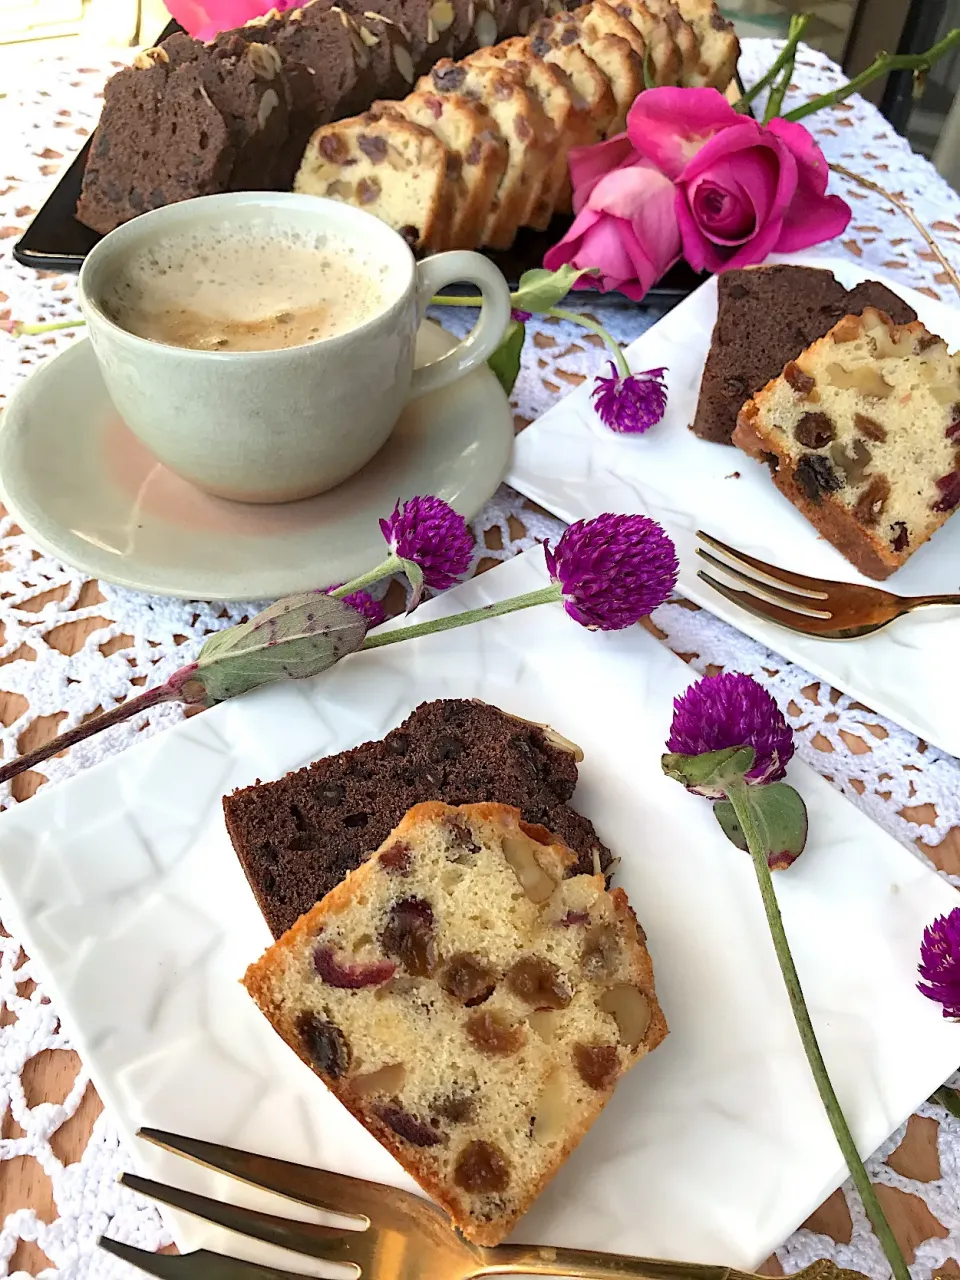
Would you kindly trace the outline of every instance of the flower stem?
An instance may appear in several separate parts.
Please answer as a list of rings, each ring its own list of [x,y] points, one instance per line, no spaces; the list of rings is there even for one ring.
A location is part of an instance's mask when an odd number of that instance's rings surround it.
[[[896,1280],[910,1280],[908,1268],[865,1169],[830,1079],[816,1037],[786,936],[767,860],[768,853],[752,812],[747,792],[747,785],[742,779],[728,785],[727,794],[736,814],[752,858],[771,936],[802,1044],[828,1118],[855,1185],[861,1196],[865,1209]]]
[[[800,15],[795,30],[793,18],[791,21],[790,34],[782,50],[763,77],[741,96],[735,105],[738,111],[745,112],[752,101],[766,88],[774,82],[788,62],[792,65],[795,57],[798,43],[810,19],[809,15]]]
[[[26,324],[15,322],[3,327],[14,336],[31,336],[49,332],[85,326],[86,322],[82,317],[63,321],[34,324]]]
[[[340,586],[328,592],[331,597],[339,599],[380,581],[400,571],[401,567],[400,560],[395,554],[391,554],[388,558],[375,568]]]
[[[554,307],[545,312],[547,316],[576,323],[600,336],[612,354],[620,376],[625,378],[630,375],[630,370],[621,348],[604,327],[589,317],[577,313]]]
[[[459,614],[438,618],[375,635],[368,635],[361,646],[363,651],[456,628],[542,604],[561,600],[561,588],[555,583],[547,587]]]
[[[824,108],[841,102],[879,77],[896,70],[926,71],[942,56],[960,44],[960,28],[954,28],[941,40],[924,53],[914,55],[881,53],[870,66],[846,84],[837,89],[822,95],[786,114],[783,118],[790,121],[798,121]]]
[[[433,296],[430,301],[430,305],[439,306],[468,307],[480,307],[482,300],[481,295],[478,294],[472,297]]]
[[[793,14],[790,19],[789,33],[786,47],[790,54],[784,62],[781,74],[771,90],[764,115],[764,124],[780,114],[784,97],[793,75],[795,61],[800,34],[809,19],[807,15],[799,15]]]
[[[197,686],[197,697],[192,697],[186,688],[196,668],[194,663],[176,673],[165,683],[140,694],[54,738],[49,742],[19,757],[0,767],[0,784],[7,783],[20,774],[49,759],[78,743],[106,729],[122,723],[140,713],[166,702],[180,700],[187,702],[201,701],[203,687]]]

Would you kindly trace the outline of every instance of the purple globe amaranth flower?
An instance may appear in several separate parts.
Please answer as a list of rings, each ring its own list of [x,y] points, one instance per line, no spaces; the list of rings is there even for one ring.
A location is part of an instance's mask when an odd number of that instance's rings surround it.
[[[591,394],[598,417],[610,430],[625,434],[642,434],[662,419],[667,406],[667,390],[663,382],[665,368],[656,368],[622,377],[611,360],[609,364],[610,376],[598,374]]]
[[[533,317],[531,312],[516,308],[511,308],[510,317],[512,321],[520,323],[526,323]]]
[[[751,676],[736,672],[723,672],[700,679],[674,700],[674,714],[667,746],[669,752],[691,756],[741,746],[752,746],[756,759],[744,779],[750,784],[762,784],[782,779],[794,751],[793,735],[773,697]],[[702,792],[715,798],[716,791]]]
[[[359,590],[342,597],[343,602],[353,608],[367,618],[372,626],[380,625],[385,619],[385,612],[383,604],[372,596],[365,590]],[[337,589],[341,584],[333,584],[325,590],[327,594]]]
[[[391,552],[400,558],[415,562],[422,570],[424,584],[435,590],[445,590],[453,585],[468,572],[473,559],[474,542],[464,519],[445,502],[433,496],[415,496],[402,505],[398,502],[390,519],[380,519],[380,527]]]
[[[546,564],[552,580],[560,586],[565,610],[574,619],[590,629],[615,630],[633,625],[664,602],[673,590],[678,574],[678,564],[673,542],[658,524],[645,516],[604,513],[590,521],[579,521],[567,528],[554,549],[544,542]]]
[[[921,946],[921,956],[918,971],[923,981],[917,984],[918,990],[925,996],[941,1005],[944,1019],[960,1020],[960,907],[953,909],[949,914],[939,917],[924,930]]]

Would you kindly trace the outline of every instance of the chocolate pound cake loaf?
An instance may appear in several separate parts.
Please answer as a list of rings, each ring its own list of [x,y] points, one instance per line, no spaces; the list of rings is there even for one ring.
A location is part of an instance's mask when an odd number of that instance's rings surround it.
[[[524,823],[516,809],[492,803],[452,807],[433,802],[412,808],[373,856],[304,917],[247,972],[244,985],[274,1028],[335,1095],[444,1209],[467,1238],[484,1246],[499,1243],[576,1147],[608,1102],[619,1079],[667,1035],[645,939],[622,889],[606,892],[602,875],[567,876],[577,856],[545,828]]]
[[[726,272],[717,277],[718,313],[701,382],[699,399],[691,430],[702,439],[729,445],[742,404],[774,378],[811,343],[822,336],[846,314],[859,314],[867,305],[882,309],[900,324],[917,319],[914,311],[883,284],[868,280],[849,292],[828,271],[800,266],[773,265]]]
[[[240,789],[224,799],[225,825],[272,934],[277,938],[377,848],[411,805],[432,799],[454,804],[499,800],[520,809],[525,820],[550,827],[577,855],[577,872],[591,873],[608,867],[613,859],[588,820],[567,805],[577,784],[578,749],[554,733],[478,701],[442,700],[423,704],[385,738],[318,761],[275,782]]]
[[[853,565],[870,578],[885,579],[947,520],[960,503],[960,356],[950,356],[945,343],[917,322],[897,326],[884,313],[868,307],[861,316],[846,316],[742,408],[733,443],[770,464],[775,485]]]

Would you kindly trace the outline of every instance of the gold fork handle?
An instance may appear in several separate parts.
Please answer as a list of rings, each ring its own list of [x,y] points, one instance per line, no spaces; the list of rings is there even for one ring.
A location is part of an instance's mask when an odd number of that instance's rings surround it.
[[[654,1260],[572,1249],[515,1245],[503,1245],[487,1252],[489,1261],[471,1273],[474,1278],[501,1275],[570,1277],[576,1280],[747,1280],[747,1274],[724,1266]]]
[[[926,606],[940,605],[953,606],[960,606],[960,595],[936,595],[909,596],[904,602],[910,610]]]
[[[629,1257],[605,1253],[562,1248],[504,1245],[485,1252],[484,1263],[470,1273],[470,1280],[499,1275],[566,1277],[572,1280],[765,1280],[755,1274],[724,1266]],[[820,1259],[802,1269],[790,1280],[864,1280],[858,1273],[843,1269],[830,1260]]]

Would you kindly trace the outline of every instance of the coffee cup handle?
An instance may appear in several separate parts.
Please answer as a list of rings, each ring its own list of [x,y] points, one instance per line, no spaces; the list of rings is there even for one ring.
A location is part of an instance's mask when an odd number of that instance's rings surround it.
[[[419,315],[423,315],[432,296],[449,284],[464,282],[475,284],[481,291],[481,305],[476,324],[470,334],[452,349],[436,359],[415,369],[412,378],[410,396],[416,398],[436,390],[460,378],[488,359],[500,344],[510,319],[511,300],[507,284],[499,270],[486,258],[477,252],[461,250],[441,253],[416,264]]]

